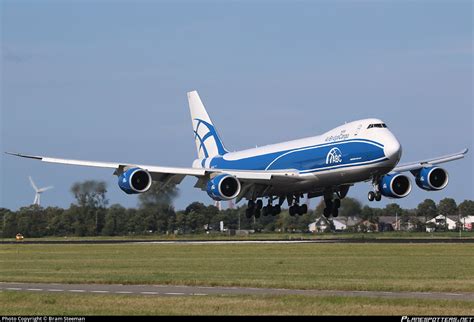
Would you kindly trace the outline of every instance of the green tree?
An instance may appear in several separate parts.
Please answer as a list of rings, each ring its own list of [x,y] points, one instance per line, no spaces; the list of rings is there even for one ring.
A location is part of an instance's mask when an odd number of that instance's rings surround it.
[[[105,209],[108,203],[108,199],[106,197],[107,188],[106,187],[106,183],[102,181],[89,180],[84,182],[74,183],[71,189],[71,191],[75,198],[79,207],[75,208],[71,206],[70,210],[76,219],[73,225],[74,226],[75,234],[80,236],[93,235],[99,235],[104,225],[105,213],[106,213]]]
[[[114,204],[106,210],[105,221],[104,227],[102,231],[102,235],[112,236],[119,235],[126,235],[128,232],[128,225],[127,210],[122,206],[118,204]]]
[[[197,232],[204,232],[204,227],[208,222],[205,214],[207,207],[202,203],[198,202],[194,202],[187,206],[184,212],[186,216],[186,222],[187,228],[191,230],[192,233]]]
[[[102,181],[89,180],[82,182],[74,183],[70,190],[76,199],[77,203],[80,207],[101,208],[105,208],[108,203],[108,199],[106,197],[107,190],[106,183]]]
[[[472,200],[464,200],[463,202],[459,204],[458,208],[461,219],[462,218],[470,216],[474,216],[474,201]]]
[[[461,227],[464,227],[465,220],[464,222],[463,219],[469,216],[474,216],[474,201],[470,200],[464,200],[463,202],[459,204],[458,208],[458,212],[460,221],[459,225],[461,225]]]
[[[377,217],[375,213],[374,209],[367,205],[365,205],[361,210],[360,215],[363,220],[367,220],[370,222],[375,222]]]
[[[164,185],[160,182],[154,181],[148,191],[139,195],[138,197],[139,203],[139,208],[146,208],[160,206],[168,206],[172,205],[174,200],[179,194],[179,189],[173,184]]]
[[[401,208],[398,204],[394,203],[389,203],[391,204],[387,204],[385,208],[383,210],[383,215],[386,216],[396,216],[400,217],[404,215],[406,212],[405,210]]]
[[[347,197],[341,200],[341,206],[339,211],[339,215],[346,217],[355,216],[360,216],[362,208],[361,204],[358,200],[354,198]]]
[[[172,204],[174,200],[178,195],[179,191],[174,184],[163,185],[161,182],[153,182],[149,190],[146,192],[138,196],[139,204],[139,210],[144,218],[147,231],[151,230],[151,231],[163,233],[173,231],[175,228],[176,215]]]
[[[19,233],[17,220],[17,216],[15,212],[7,211],[5,211],[3,220],[4,224],[3,234],[1,235],[5,238],[8,238],[15,237],[16,234]]]
[[[5,233],[6,228],[7,216],[12,213],[11,212],[9,209],[4,208],[0,208],[0,218],[1,232],[0,236],[5,237]]]
[[[45,209],[47,218],[47,235],[52,236],[65,236],[73,234],[72,227],[73,222],[70,217],[65,215],[65,210],[61,208],[57,207],[49,207]]]
[[[425,218],[425,221],[433,218],[437,216],[437,210],[436,203],[431,199],[425,199],[424,201],[419,204],[418,205],[416,209],[416,216]]]

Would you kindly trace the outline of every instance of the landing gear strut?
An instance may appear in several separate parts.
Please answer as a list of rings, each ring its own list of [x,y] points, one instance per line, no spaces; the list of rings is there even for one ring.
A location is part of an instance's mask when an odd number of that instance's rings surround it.
[[[248,204],[246,211],[246,216],[247,218],[251,218],[254,215],[255,209],[256,206],[254,201],[249,199]]]
[[[329,196],[325,196],[324,200],[326,206],[323,212],[324,216],[328,219],[331,215],[334,217],[338,217],[338,211],[340,207],[341,203],[340,199],[332,199],[332,194]]]
[[[300,216],[307,213],[308,212],[308,208],[306,204],[300,205],[299,206],[300,196],[295,196],[294,198],[290,198],[288,199],[289,211],[290,216],[300,215]]]

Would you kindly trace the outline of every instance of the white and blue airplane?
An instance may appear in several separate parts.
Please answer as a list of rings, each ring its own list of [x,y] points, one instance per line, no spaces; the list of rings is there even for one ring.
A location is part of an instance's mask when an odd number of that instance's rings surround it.
[[[369,201],[380,201],[383,196],[390,198],[402,198],[408,196],[412,189],[411,180],[403,172],[410,171],[415,178],[416,185],[422,189],[430,191],[442,190],[448,183],[448,173],[437,164],[463,158],[469,149],[453,154],[397,166],[402,154],[402,146],[383,121],[374,118],[360,120],[344,124],[321,135],[234,152],[230,152],[224,145],[197,92],[194,91],[187,93],[198,157],[190,168],[168,167],[112,162],[103,162],[63,159],[6,152],[13,155],[39,160],[44,162],[96,167],[111,168],[118,177],[118,186],[128,194],[146,193],[154,180],[166,184],[179,184],[185,176],[193,176],[198,179],[195,187],[205,191],[213,199],[217,201],[236,199],[236,203],[244,198],[248,200],[247,217],[279,214],[285,199],[288,203],[290,215],[303,214],[308,210],[305,204],[300,205],[300,201],[305,195],[309,198],[323,196],[325,203],[324,215],[337,217],[341,199],[347,195],[349,188],[359,181],[371,182],[372,188],[368,194]],[[268,198],[268,204],[264,207],[262,198]]]

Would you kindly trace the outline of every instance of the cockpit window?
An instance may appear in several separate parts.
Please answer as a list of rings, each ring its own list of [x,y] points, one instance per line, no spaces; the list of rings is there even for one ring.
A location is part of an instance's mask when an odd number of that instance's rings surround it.
[[[367,128],[367,129],[374,128],[387,128],[387,127],[385,123],[379,123],[375,124],[370,124]]]

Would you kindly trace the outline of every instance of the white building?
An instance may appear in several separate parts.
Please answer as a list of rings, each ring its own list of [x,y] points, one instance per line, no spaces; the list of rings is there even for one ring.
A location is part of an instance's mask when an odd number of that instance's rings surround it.
[[[439,215],[426,222],[427,226],[430,223],[434,223],[436,226],[441,225],[447,225],[448,230],[452,230],[456,229],[456,221],[450,218],[451,217],[446,217],[443,215]],[[432,228],[426,227],[426,231],[429,232],[435,231],[434,230],[434,228]],[[446,224],[445,222],[446,219]]]
[[[337,219],[333,219],[334,230],[335,229],[337,231],[341,231],[346,230],[347,226],[345,223]]]
[[[323,232],[330,228],[332,226],[331,225],[328,219],[322,216],[318,218],[317,217],[316,221],[308,225],[308,230],[313,233],[316,232]]]

